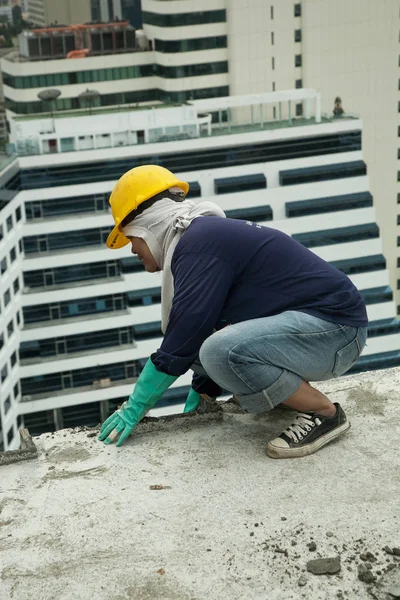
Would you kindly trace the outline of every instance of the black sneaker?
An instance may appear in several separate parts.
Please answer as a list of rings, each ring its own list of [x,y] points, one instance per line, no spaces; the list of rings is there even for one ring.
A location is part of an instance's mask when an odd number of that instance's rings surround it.
[[[267,446],[267,454],[272,458],[292,458],[305,456],[315,452],[350,428],[350,423],[347,419],[343,410],[339,404],[335,403],[337,411],[335,416],[330,418],[319,415],[315,413],[298,413],[293,423],[278,437],[269,442]]]

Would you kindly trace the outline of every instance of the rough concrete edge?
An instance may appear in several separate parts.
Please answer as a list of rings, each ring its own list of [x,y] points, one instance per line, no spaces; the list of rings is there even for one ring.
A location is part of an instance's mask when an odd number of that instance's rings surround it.
[[[0,452],[0,467],[6,465],[22,461],[34,459],[38,457],[38,452],[36,447],[29,433],[29,429],[19,429],[21,447],[17,450]]]

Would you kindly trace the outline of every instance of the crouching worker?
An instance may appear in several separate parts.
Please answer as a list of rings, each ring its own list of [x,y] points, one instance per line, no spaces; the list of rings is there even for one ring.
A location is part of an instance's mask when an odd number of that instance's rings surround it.
[[[366,342],[367,315],[362,297],[348,277],[282,232],[250,222],[226,218],[219,206],[208,202],[196,204],[185,199],[189,186],[161,166],[148,165],[134,168],[123,175],[113,189],[110,200],[115,226],[107,240],[108,248],[120,248],[131,243],[132,254],[138,255],[148,273],[162,271],[162,329],[165,336],[160,347],[148,360],[129,399],[102,426],[99,439],[107,444],[117,440],[117,447],[123,443],[146,413],[179,376],[191,369],[195,372],[185,408],[186,413],[198,406],[201,393],[215,398],[223,389],[236,395],[244,409],[250,412],[261,412],[283,404],[299,412],[282,434],[268,443],[267,454],[275,458],[290,458],[311,454],[346,431],[351,426],[342,408],[308,383],[339,377],[357,361]]]

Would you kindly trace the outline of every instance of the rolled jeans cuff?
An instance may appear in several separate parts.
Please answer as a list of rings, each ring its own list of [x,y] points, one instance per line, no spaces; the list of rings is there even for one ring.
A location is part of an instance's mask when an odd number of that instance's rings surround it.
[[[284,370],[275,382],[266,388],[256,393],[241,395],[236,394],[241,407],[249,413],[261,413],[272,409],[289,398],[292,394],[296,392],[302,382],[302,378],[296,374]]]

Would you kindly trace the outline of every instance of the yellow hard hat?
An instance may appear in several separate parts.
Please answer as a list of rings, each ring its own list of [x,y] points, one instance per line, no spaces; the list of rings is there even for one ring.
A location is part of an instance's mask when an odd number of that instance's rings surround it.
[[[178,187],[183,191],[185,196],[189,190],[189,184],[179,180],[166,168],[156,165],[142,165],[134,168],[128,171],[119,179],[112,192],[109,201],[115,225],[108,237],[106,243],[109,248],[114,249],[121,248],[129,243],[129,239],[123,234],[121,224],[124,219],[142,203],[156,195],[173,187]]]

